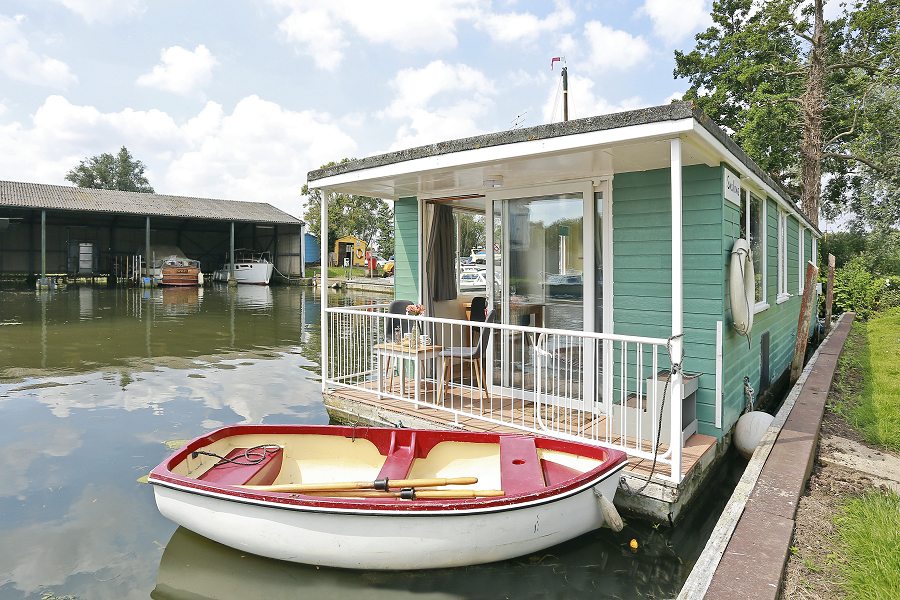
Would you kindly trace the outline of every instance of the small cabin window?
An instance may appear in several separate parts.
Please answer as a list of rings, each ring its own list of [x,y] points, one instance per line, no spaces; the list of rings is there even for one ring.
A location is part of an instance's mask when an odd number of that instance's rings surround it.
[[[798,293],[802,294],[804,292],[805,272],[805,251],[804,228],[799,226],[798,243],[798,266],[799,264],[798,273]]]
[[[741,237],[747,240],[751,248],[754,267],[756,288],[755,295],[757,310],[762,310],[766,305],[766,229],[765,225],[766,219],[766,203],[745,189],[741,189]]]
[[[780,210],[778,222],[778,295],[777,302],[783,302],[791,296],[788,292],[788,280],[787,257],[788,253],[787,232],[787,224],[788,214]]]

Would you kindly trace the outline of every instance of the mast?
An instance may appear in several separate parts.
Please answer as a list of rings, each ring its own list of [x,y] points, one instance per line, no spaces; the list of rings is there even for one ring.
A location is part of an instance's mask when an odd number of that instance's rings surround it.
[[[564,122],[567,122],[569,120],[568,115],[568,83],[567,66],[563,66],[561,71],[563,91],[563,112]]]

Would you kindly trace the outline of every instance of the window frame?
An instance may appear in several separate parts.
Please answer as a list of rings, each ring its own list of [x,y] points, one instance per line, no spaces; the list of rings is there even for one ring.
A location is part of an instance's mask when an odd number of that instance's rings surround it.
[[[801,223],[798,227],[798,294],[803,294],[805,283],[805,251],[804,228]]]
[[[768,202],[765,197],[755,194],[751,190],[741,187],[741,203],[743,210],[743,237],[752,247],[751,234],[751,203],[755,198],[760,204],[759,217],[760,247],[762,254],[760,258],[761,274],[761,297],[757,298],[754,291],[754,313],[758,313],[769,308],[767,296],[767,209]]]
[[[787,223],[788,213],[779,209],[778,224],[778,293],[776,301],[780,304],[788,300],[792,296],[788,291],[788,271],[787,267],[788,261],[787,252],[788,248],[787,237]]]

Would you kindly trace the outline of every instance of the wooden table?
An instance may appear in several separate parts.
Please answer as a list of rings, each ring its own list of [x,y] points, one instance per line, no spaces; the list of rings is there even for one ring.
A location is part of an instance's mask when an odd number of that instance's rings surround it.
[[[384,393],[383,378],[384,371],[383,360],[388,359],[396,359],[400,378],[401,396],[405,396],[405,361],[412,361],[414,369],[414,389],[413,400],[417,409],[420,399],[420,390],[422,378],[421,365],[429,358],[434,359],[444,347],[437,345],[432,345],[412,347],[401,343],[382,343],[374,346],[373,349],[376,355],[378,364],[378,388],[379,400]],[[390,383],[392,388],[393,373],[391,372]]]

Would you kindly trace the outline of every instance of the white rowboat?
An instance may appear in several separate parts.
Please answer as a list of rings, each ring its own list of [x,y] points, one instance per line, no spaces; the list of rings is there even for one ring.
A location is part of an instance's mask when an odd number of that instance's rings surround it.
[[[175,522],[210,539],[244,551],[276,559],[341,568],[394,570],[451,567],[498,561],[542,550],[603,526],[605,517],[597,495],[612,501],[626,458],[624,453],[587,444],[524,435],[328,426],[241,425],[223,428],[190,442],[153,470],[149,477],[160,513]],[[476,484],[426,482],[430,479],[474,478]],[[467,498],[414,497],[425,490],[440,495],[475,495]],[[404,478],[421,487],[399,494]],[[344,482],[358,482],[359,496]],[[223,462],[217,456],[241,463]]]

